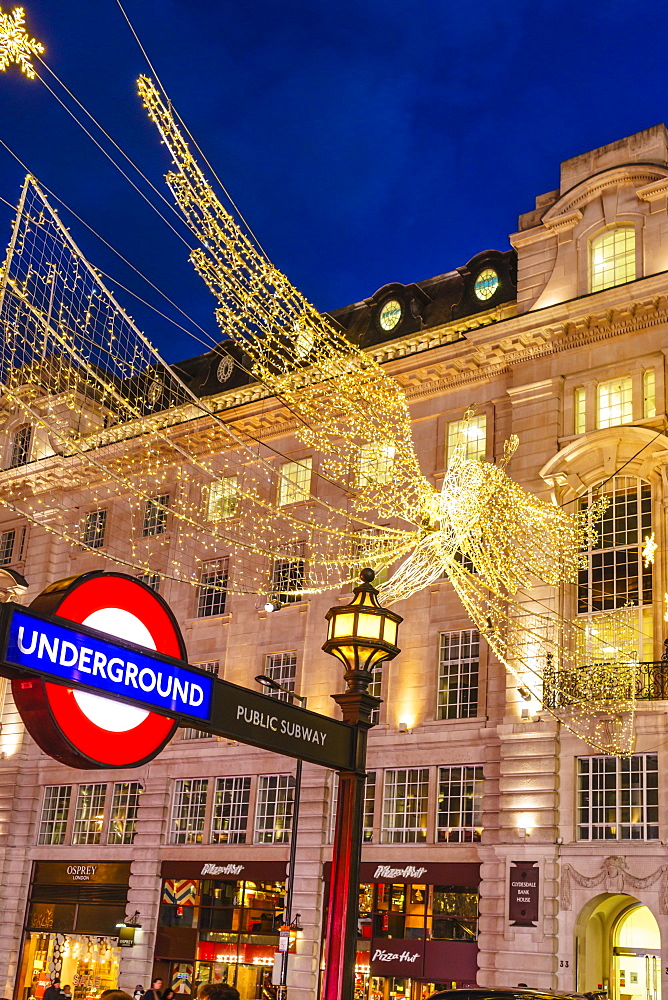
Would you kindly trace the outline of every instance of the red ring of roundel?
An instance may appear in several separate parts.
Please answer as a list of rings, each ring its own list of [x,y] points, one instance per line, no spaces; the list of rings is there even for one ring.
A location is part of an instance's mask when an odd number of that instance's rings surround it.
[[[135,766],[153,758],[172,736],[178,726],[174,719],[152,712],[135,728],[119,733],[110,732],[99,727],[86,716],[77,703],[71,688],[42,681],[44,689],[45,704],[53,722],[73,751],[56,756],[72,766],[87,767],[112,767]],[[92,612],[105,608],[118,608],[129,612],[141,620],[153,638],[157,651],[185,660],[185,647],[177,624],[165,602],[142,582],[122,574],[96,573],[86,575],[68,591],[51,613],[81,624]],[[44,730],[41,724],[37,735],[28,724],[29,731],[47,753],[49,748],[42,745]]]

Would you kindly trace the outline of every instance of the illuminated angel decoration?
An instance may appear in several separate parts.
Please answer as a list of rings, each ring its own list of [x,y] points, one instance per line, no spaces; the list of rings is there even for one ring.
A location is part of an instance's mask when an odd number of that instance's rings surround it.
[[[259,387],[241,395],[246,408],[236,416],[220,398],[192,391],[176,366],[168,366],[79,251],[34,177],[26,181],[0,286],[1,421],[22,419],[34,429],[34,463],[0,474],[0,503],[76,548],[83,549],[150,577],[169,578],[217,593],[223,610],[227,593],[269,595],[286,601],[349,584],[364,564],[391,572],[380,594],[386,604],[404,599],[445,576],[493,650],[537,701],[603,751],[630,752],[636,664],[625,652],[623,614],[599,621],[596,629],[565,620],[518,591],[532,591],[537,581],[552,587],[574,581],[598,511],[570,514],[523,491],[505,472],[517,440],[509,441],[501,465],[467,459],[463,441],[455,448],[440,491],[423,475],[414,446],[407,398],[401,386],[369,355],[354,345],[300,294],[226,211],[196,162],[167,101],[148,78],[139,81],[142,98],[174,160],[167,181],[198,244],[190,259],[215,297],[223,339],[217,349],[228,369],[242,365]],[[318,461],[315,473],[308,458],[287,463],[258,432],[263,398],[274,397],[284,420]],[[96,510],[115,522],[108,545],[102,545]],[[170,518],[177,527],[178,543],[164,530]],[[60,489],[60,508],[54,508],[54,490]]]

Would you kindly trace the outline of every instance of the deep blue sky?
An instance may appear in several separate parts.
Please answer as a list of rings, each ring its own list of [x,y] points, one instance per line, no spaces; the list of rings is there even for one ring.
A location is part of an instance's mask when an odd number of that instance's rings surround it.
[[[532,209],[535,195],[557,187],[559,161],[663,121],[668,117],[668,87],[665,76],[668,29],[664,3],[609,0],[605,4],[568,0],[479,0],[475,3],[431,0],[126,0],[125,6],[169,94],[273,260],[322,311],[367,297],[388,281],[416,281],[452,269],[487,248],[506,249],[519,213]],[[185,248],[147,207],[38,82],[29,83],[14,68],[0,76],[0,136],[48,186],[214,335],[213,300],[188,263]],[[45,43],[48,64],[159,186],[169,162],[135,94],[135,77],[147,68],[114,0],[24,0],[29,30]],[[119,292],[119,298],[172,361],[204,349]],[[159,305],[159,299],[110,256],[108,250],[62,213],[90,260]],[[0,149],[0,197],[16,203],[23,171]],[[12,212],[0,204],[0,245],[8,241]]]

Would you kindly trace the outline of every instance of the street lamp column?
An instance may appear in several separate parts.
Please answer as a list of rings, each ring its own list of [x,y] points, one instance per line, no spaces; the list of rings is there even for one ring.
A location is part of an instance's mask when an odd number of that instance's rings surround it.
[[[378,601],[378,591],[372,585],[374,570],[364,569],[361,574],[362,584],[355,588],[354,600],[348,606],[331,608],[326,616],[329,622],[328,638],[322,648],[341,660],[345,668],[346,692],[332,696],[341,708],[343,721],[356,727],[356,771],[339,772],[339,789],[332,863],[326,943],[323,1000],[354,1000],[354,980],[357,937],[358,902],[366,764],[367,733],[371,725],[371,713],[380,701],[368,693],[374,670],[380,663],[396,656],[400,651],[396,644],[398,627],[402,617],[381,607]]]
[[[284,923],[290,927],[294,924],[292,911],[293,907],[297,837],[301,791],[302,771],[302,761],[299,757],[296,764],[289,860],[289,866],[284,913]],[[255,677],[256,681],[266,688],[284,693],[291,700],[298,701],[302,708],[306,708],[307,698],[297,694],[267,675],[262,674]],[[277,996],[277,1000],[287,1000],[287,990],[288,951],[281,952],[281,964]]]

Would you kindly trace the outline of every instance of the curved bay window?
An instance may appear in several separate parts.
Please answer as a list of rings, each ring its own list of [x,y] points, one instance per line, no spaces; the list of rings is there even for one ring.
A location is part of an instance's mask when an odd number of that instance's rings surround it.
[[[586,553],[587,565],[579,571],[577,594],[578,615],[590,617],[592,629],[596,627],[596,616],[625,609],[638,609],[633,615],[636,620],[635,650],[640,661],[650,662],[653,658],[652,565],[645,566],[642,553],[644,541],[652,533],[651,488],[649,484],[632,476],[616,476],[602,488],[609,503],[595,526],[597,538]],[[594,488],[586,501],[582,500],[582,507],[587,506],[598,494]]]

